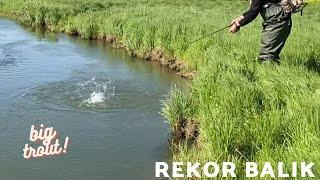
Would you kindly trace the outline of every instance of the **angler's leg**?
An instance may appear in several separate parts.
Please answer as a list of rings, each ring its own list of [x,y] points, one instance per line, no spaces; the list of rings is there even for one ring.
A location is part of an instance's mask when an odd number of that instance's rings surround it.
[[[261,43],[261,47],[260,52],[259,59],[264,60],[265,60],[269,59],[278,61],[279,59],[279,55],[284,46],[287,39],[290,33],[291,27],[291,20],[287,20],[287,21],[280,22],[276,24],[271,25],[267,25],[262,32]]]
[[[278,62],[276,63],[280,63],[279,58],[280,60],[279,55],[284,46],[287,39],[291,31],[292,24],[291,17],[284,18],[282,9],[283,8],[275,6],[277,7],[271,7],[265,10],[262,15],[263,15],[265,21],[264,21],[262,34],[261,39],[261,46],[260,51],[259,58],[261,61],[272,60]]]

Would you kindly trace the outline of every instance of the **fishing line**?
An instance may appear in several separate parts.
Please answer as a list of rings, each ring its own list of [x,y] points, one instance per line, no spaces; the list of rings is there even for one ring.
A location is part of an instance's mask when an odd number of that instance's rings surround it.
[[[231,27],[232,25],[233,24],[229,25],[213,32],[204,36],[189,43],[184,47],[186,48],[191,45],[197,42],[213,35],[219,32]]]

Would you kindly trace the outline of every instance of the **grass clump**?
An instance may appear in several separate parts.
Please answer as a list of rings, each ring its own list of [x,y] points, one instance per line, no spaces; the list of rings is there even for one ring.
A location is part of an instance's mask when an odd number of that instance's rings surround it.
[[[318,148],[320,144],[319,134],[320,96],[319,92],[320,78],[308,75],[302,70],[290,67],[266,67],[262,66],[252,67],[236,66],[231,63],[221,62],[202,70],[194,81],[190,92],[179,93],[171,97],[164,110],[173,127],[178,127],[189,119],[195,119],[199,125],[197,146],[191,146],[181,145],[175,148],[176,154],[175,160],[198,162],[216,161],[221,162],[232,161],[241,166],[248,161],[257,162],[261,164],[265,162],[292,162],[296,161],[319,162],[320,158]],[[253,81],[242,73],[248,70],[260,78]],[[186,141],[189,139],[182,139],[182,144]],[[243,175],[244,170],[242,170],[239,177]],[[175,132],[180,130],[174,128]],[[181,92],[180,89],[174,92]],[[319,169],[315,169],[318,174]]]

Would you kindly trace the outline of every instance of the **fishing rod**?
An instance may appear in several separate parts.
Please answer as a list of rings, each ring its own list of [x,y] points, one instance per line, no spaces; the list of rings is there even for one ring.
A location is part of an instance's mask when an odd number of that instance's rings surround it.
[[[201,40],[211,36],[219,32],[231,27],[232,25],[233,24],[229,25],[213,32],[202,37],[187,44],[186,47],[187,47]]]

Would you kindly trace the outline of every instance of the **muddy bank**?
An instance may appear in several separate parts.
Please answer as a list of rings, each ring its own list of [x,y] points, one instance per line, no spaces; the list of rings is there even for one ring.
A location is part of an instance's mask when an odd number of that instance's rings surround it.
[[[183,60],[180,60],[176,58],[171,57],[165,54],[163,50],[160,48],[156,48],[152,49],[148,52],[144,53],[138,53],[133,49],[130,48],[126,45],[121,42],[118,37],[110,35],[106,35],[108,36],[98,37],[93,37],[89,39],[94,40],[104,41],[107,44],[115,48],[118,48],[123,49],[132,57],[137,57],[144,60],[149,61],[156,62],[163,66],[167,67],[177,72],[181,77],[189,79],[193,79],[194,75],[195,75],[195,71],[187,72],[181,72],[185,69],[186,65]],[[83,37],[78,32],[74,32],[72,33],[65,33],[72,36],[78,36]]]

